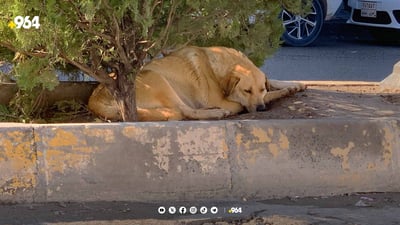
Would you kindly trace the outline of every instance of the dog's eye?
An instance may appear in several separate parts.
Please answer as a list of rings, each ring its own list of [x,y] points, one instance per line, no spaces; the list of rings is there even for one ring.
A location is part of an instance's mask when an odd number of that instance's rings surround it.
[[[260,91],[260,92],[264,92],[266,89],[265,88],[261,88]]]
[[[249,94],[253,93],[252,92],[251,89],[245,89],[244,91]]]

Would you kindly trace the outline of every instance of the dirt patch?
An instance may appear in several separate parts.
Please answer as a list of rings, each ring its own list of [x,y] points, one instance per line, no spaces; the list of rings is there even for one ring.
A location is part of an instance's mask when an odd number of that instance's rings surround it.
[[[309,86],[306,91],[294,95],[274,102],[270,105],[270,109],[264,112],[248,113],[230,117],[227,119],[301,119],[332,118],[336,117],[341,118],[366,117],[370,118],[385,117],[400,117],[400,93],[396,92],[389,92],[381,93],[378,85],[333,85],[331,86],[318,85],[314,86]]]
[[[400,105],[400,95],[385,95],[387,96],[382,96],[384,100],[385,100],[389,103],[396,104],[396,105]]]

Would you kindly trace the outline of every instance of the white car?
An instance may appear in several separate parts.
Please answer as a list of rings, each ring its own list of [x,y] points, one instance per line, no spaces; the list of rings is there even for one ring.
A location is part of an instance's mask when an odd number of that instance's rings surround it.
[[[311,13],[303,17],[299,15],[295,15],[286,10],[283,11],[281,15],[285,29],[285,31],[283,35],[283,39],[286,44],[293,46],[306,46],[312,44],[316,40],[320,33],[323,25],[324,21],[331,19],[335,14],[338,10],[342,3],[342,0],[313,0],[312,5],[312,9]]]
[[[347,23],[359,25],[368,26],[388,28],[400,29],[400,0],[348,0],[348,6],[351,7],[351,16]]]

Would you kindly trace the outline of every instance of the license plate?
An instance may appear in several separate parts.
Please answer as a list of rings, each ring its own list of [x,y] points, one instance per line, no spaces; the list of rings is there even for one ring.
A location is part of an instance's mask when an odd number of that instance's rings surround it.
[[[361,16],[363,17],[367,17],[376,18],[377,16],[377,4],[376,2],[366,1],[361,1]]]

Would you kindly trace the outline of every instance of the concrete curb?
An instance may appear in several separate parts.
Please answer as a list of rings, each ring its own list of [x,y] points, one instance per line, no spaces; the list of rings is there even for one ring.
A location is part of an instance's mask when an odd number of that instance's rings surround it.
[[[400,191],[399,155],[400,149],[400,120],[396,118],[382,118],[378,119],[326,119],[304,120],[222,121],[196,121],[153,123],[71,124],[45,125],[0,124],[0,202],[103,201],[137,201],[200,200],[263,199],[290,196],[316,196],[360,192],[371,192]]]

